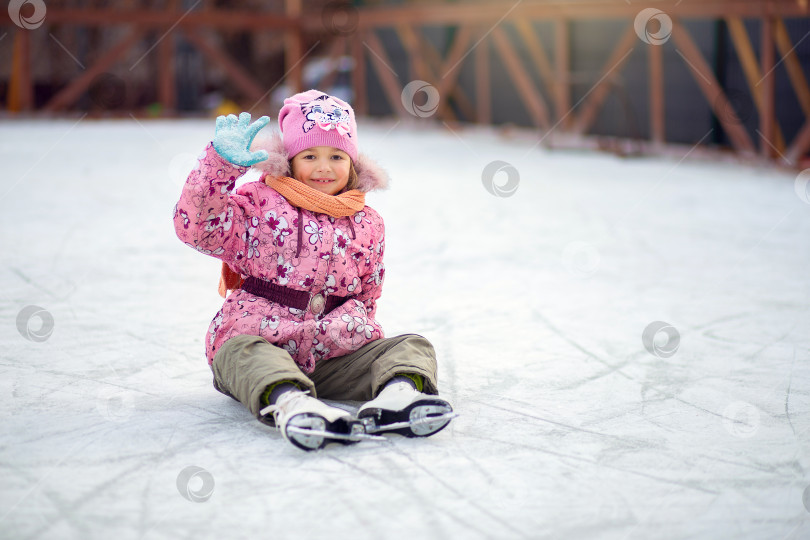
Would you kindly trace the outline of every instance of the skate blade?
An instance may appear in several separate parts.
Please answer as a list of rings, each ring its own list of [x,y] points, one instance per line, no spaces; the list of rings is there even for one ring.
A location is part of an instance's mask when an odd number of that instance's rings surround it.
[[[377,425],[373,416],[363,418],[365,425],[365,431],[369,434],[400,430],[411,430],[415,436],[425,436],[436,432],[443,428],[449,421],[459,416],[459,414],[453,411],[433,416],[426,416],[406,421]]]
[[[304,438],[311,438],[314,444],[317,438],[321,441],[328,440],[358,442],[366,440],[385,440],[385,437],[370,434],[363,431],[362,426],[357,426],[361,429],[357,430],[353,428],[353,432],[348,434],[336,433],[327,431],[320,429],[314,429],[296,426],[287,426],[287,433],[295,433],[297,439]],[[322,445],[310,446],[314,449]]]

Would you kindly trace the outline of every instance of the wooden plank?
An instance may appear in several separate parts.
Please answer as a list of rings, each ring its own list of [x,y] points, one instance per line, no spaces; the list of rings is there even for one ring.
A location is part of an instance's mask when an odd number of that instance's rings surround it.
[[[455,98],[457,104],[462,111],[466,118],[474,118],[473,106],[471,101],[467,96],[463,89],[457,84],[448,84],[456,81],[459,73],[457,69],[453,74],[440,80],[437,90],[438,90],[441,96],[446,96]],[[437,73],[436,78],[438,78],[440,72],[449,73],[448,62],[443,62],[440,54],[431,43],[424,39],[421,40],[422,50],[432,70]],[[456,120],[456,116],[449,104],[445,99],[446,107],[450,114],[449,118]]]
[[[421,52],[419,43],[420,39],[416,34],[416,32],[412,26],[408,24],[399,24],[394,28],[408,55],[410,62],[411,74],[413,78],[422,80],[426,82],[433,83],[433,76],[430,72]]]
[[[35,105],[34,101],[33,86],[31,70],[31,56],[30,33],[26,30],[19,29],[15,31],[13,40],[11,77],[9,83],[7,102],[7,109],[12,112],[31,111]]]
[[[751,153],[755,152],[754,144],[738,118],[730,118],[728,112],[736,115],[727,98],[709,65],[687,31],[676,18],[672,18],[673,27],[672,36],[680,51],[689,64],[689,69],[701,90],[730,139],[735,149],[740,152]]]
[[[456,104],[466,118],[475,118],[475,107],[472,101],[462,87],[457,84],[449,85],[449,90],[446,90],[446,95],[452,97],[456,100]],[[424,41],[424,50],[430,65],[436,73],[442,72],[442,61],[438,51],[437,51],[430,42]],[[439,86],[447,89],[448,84],[441,85],[448,79],[443,79],[439,81]],[[455,118],[455,112],[452,117]]]
[[[763,77],[760,82],[762,107],[759,114],[761,139],[765,139],[760,142],[760,153],[763,157],[772,158],[774,153],[772,146],[774,138],[775,112],[774,100],[775,92],[774,55],[775,49],[773,31],[773,20],[769,17],[762,17],[761,22],[762,29],[761,36],[761,60]],[[781,147],[780,151],[785,150]]]
[[[470,52],[467,46],[472,37],[472,27],[464,25],[458,28],[444,64],[441,69],[441,79],[439,85],[440,92],[446,92],[449,86],[454,85],[458,77],[460,70],[460,65],[465,56]]]
[[[129,33],[93,64],[53,97],[43,108],[44,111],[51,112],[63,109],[74,103],[89,87],[97,76],[106,71],[136,43],[143,37],[143,30],[139,28],[132,28]]]
[[[470,52],[468,45],[472,36],[472,29],[468,26],[461,26],[456,30],[454,38],[446,57],[443,63],[438,52],[426,39],[422,41],[429,61],[439,78],[439,82],[437,86],[440,95],[448,95],[454,97],[457,104],[466,118],[472,119],[476,117],[475,107],[461,86],[456,84],[460,71],[460,66],[466,54]]]
[[[558,112],[559,110],[559,96],[557,92],[557,82],[555,73],[549,60],[542,43],[537,36],[529,20],[523,19],[514,21],[514,25],[517,30],[520,37],[524,43],[531,58],[548,91],[553,96]]]
[[[475,49],[476,104],[476,119],[479,123],[488,124],[492,123],[491,106],[490,71],[489,65],[490,61],[489,54],[489,42],[485,36],[478,44]],[[482,35],[487,30],[481,29]]]
[[[168,35],[158,44],[158,67],[157,72],[159,101],[162,106],[162,115],[171,115],[176,109],[176,90],[175,67],[175,35]]]
[[[570,115],[571,108],[570,93],[570,47],[569,24],[567,20],[558,18],[555,22],[555,63],[557,84],[554,93],[556,97],[557,108],[556,109],[558,121],[565,130],[570,129],[572,119]]]
[[[797,135],[785,154],[786,158],[790,164],[794,165],[798,164],[801,158],[810,148],[810,119],[807,119],[804,125]]]
[[[794,50],[786,26],[781,18],[776,18],[775,23],[775,37],[780,56],[784,59],[783,63],[788,73],[793,88],[796,93],[799,103],[806,117],[810,118],[810,86],[809,86],[799,59]]]
[[[383,87],[384,92],[395,115],[400,116],[404,115],[401,99],[403,88],[397,80],[397,76],[393,71],[392,64],[386,53],[384,48],[381,42],[374,32],[370,31],[364,35],[362,40],[367,47],[371,62],[378,76]]]
[[[504,61],[506,69],[517,88],[519,94],[532,119],[534,125],[547,130],[550,127],[547,108],[543,99],[539,92],[535,89],[531,80],[528,76],[518,56],[501,27],[495,27],[491,33],[496,49]]]
[[[182,32],[185,37],[191,43],[207,57],[222,68],[226,73],[229,78],[247,97],[255,102],[261,100],[265,94],[261,86],[245,69],[240,66],[226,53],[219,48],[211,44],[201,35],[197,29],[185,28]]]
[[[351,73],[351,77],[353,93],[353,106],[357,115],[362,116],[368,115],[367,85],[366,78],[366,71],[365,48],[362,39],[355,38],[350,41],[351,53],[354,60],[354,67]]]
[[[285,33],[285,67],[286,73],[285,77],[291,93],[297,93],[303,91],[303,74],[301,62],[303,51],[303,40],[301,30],[297,24],[292,24]],[[299,20],[302,12],[302,0],[285,0],[285,14],[292,20]]]
[[[282,13],[264,12],[253,9],[232,9],[170,10],[141,8],[130,10],[115,8],[59,8],[48,6],[45,24],[52,25],[58,24],[109,27],[115,25],[130,25],[140,27],[144,30],[155,30],[177,26],[181,28],[198,28],[205,27],[223,29],[265,31],[270,30],[286,30],[297,25],[297,20]],[[318,26],[322,31],[321,17],[312,17],[317,20]]]
[[[727,17],[726,22],[732,42],[742,66],[744,74],[758,107],[761,107],[761,92],[757,84],[761,77],[758,60],[744,25],[742,19],[738,17]]]
[[[501,19],[507,21],[567,18],[605,18],[632,19],[638,14],[639,6],[637,2],[593,0],[589,1],[551,0],[542,2],[523,2],[511,9],[508,4],[497,2],[476,4],[473,10],[468,3],[431,5],[426,4],[397,6],[365,7],[359,10],[358,30],[403,23],[420,25],[462,24],[485,25]],[[298,23],[283,14],[256,10],[215,8],[189,12],[157,9],[143,9],[129,10],[114,8],[61,8],[49,5],[46,24],[82,24],[100,27],[122,24],[142,26],[157,29],[177,24],[183,27],[199,27],[245,29],[260,31],[288,29]],[[788,17],[807,17],[810,13],[808,5],[801,0],[770,0],[766,3],[748,0],[669,0],[654,3],[670,16],[715,18],[733,15],[744,17],[758,17],[764,14]],[[318,33],[324,29],[319,15],[299,20],[301,29],[307,32]],[[12,25],[6,10],[0,10],[0,25]]]
[[[634,29],[633,24],[629,24],[625,31],[605,63],[600,77],[581,107],[581,111],[573,123],[575,133],[586,134],[595,120],[610,90],[610,86],[607,82],[609,78],[619,74],[638,39]]]
[[[469,3],[365,7],[359,11],[358,26],[363,29],[404,23],[420,25],[429,24],[439,25],[448,24],[490,24],[494,21],[511,22],[523,19],[601,19],[612,18],[633,20],[640,10],[638,2],[606,1],[595,0],[591,1],[549,0],[542,2],[523,2],[510,8],[510,3],[494,2],[478,2],[472,10]],[[697,18],[719,18],[731,15],[746,17],[758,17],[766,14],[790,17],[807,17],[809,7],[800,5],[796,0],[770,0],[766,2],[747,0],[670,0],[655,2],[655,6],[666,12],[670,16]],[[307,26],[315,28],[316,21],[303,21]]]
[[[764,114],[764,108],[762,88],[759,84],[762,74],[758,60],[743,22],[739,17],[726,17],[726,23],[734,46],[741,63],[746,80],[760,116]],[[775,131],[774,137],[776,147],[783,152],[785,144],[783,134],[777,122],[774,127]]]
[[[406,24],[396,25],[395,29],[408,55],[410,61],[412,80],[421,80],[435,87],[436,76],[426,61],[427,54],[423,52],[423,41],[411,25]],[[455,120],[456,117],[452,109],[448,104],[446,99],[446,95],[439,92],[439,101],[437,111],[439,117],[445,119]]]
[[[663,49],[659,46],[647,46],[648,55],[649,77],[650,121],[650,131],[652,142],[659,144],[663,144],[666,138],[665,133],[665,88],[663,74]]]
[[[32,69],[31,39],[28,31],[20,31],[15,33],[15,38],[18,33],[21,39],[20,58],[21,63],[20,68],[18,86],[21,111],[29,111],[33,110],[35,106],[34,87]]]

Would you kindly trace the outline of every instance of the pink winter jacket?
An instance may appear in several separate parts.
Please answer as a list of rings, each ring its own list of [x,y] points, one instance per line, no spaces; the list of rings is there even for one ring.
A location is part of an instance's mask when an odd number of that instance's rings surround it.
[[[177,235],[183,242],[200,252],[222,260],[244,277],[252,276],[286,287],[309,292],[350,297],[344,304],[321,316],[281,305],[239,289],[230,293],[210,325],[205,340],[209,365],[222,344],[232,337],[243,334],[260,336],[285,349],[305,373],[312,373],[317,361],[344,355],[385,336],[374,317],[383,282],[384,223],[379,214],[368,206],[352,216],[335,218],[295,207],[261,180],[247,183],[232,193],[236,179],[249,169],[226,162],[209,143],[185,183],[174,213],[174,224]],[[279,136],[253,144],[252,150],[264,148],[271,158],[255,166],[263,173],[278,176],[291,176]],[[364,191],[385,187],[387,180],[386,174],[362,154],[355,163],[360,189]],[[216,276],[212,276],[212,292],[216,287]]]

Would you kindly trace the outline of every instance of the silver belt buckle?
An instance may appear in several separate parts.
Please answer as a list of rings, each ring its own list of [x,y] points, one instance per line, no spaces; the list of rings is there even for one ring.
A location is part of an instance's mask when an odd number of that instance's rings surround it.
[[[308,307],[310,312],[316,315],[321,315],[325,309],[326,299],[325,295],[321,293],[317,293],[315,294],[310,294],[310,298]]]

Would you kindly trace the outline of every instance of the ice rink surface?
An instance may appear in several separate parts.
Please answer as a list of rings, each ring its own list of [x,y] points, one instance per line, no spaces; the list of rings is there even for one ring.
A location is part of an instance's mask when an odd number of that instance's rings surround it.
[[[810,539],[810,214],[805,179],[778,169],[697,159],[688,145],[669,158],[622,158],[605,154],[544,149],[525,133],[509,137],[492,130],[361,120],[360,147],[389,171],[392,188],[366,200],[386,219],[386,283],[377,314],[388,336],[413,332],[429,337],[438,351],[441,391],[461,415],[447,429],[428,439],[399,438],[303,453],[251,417],[241,405],[213,390],[202,339],[222,300],[216,291],[220,263],[183,245],[174,234],[171,215],[186,174],[215,129],[213,120],[163,121],[83,119],[0,123],[0,184],[4,205],[0,218],[0,410],[0,537],[6,539],[237,539],[276,538],[327,539]],[[518,187],[510,197],[488,193],[481,174],[493,160],[509,164],[492,182],[503,187],[510,172]]]

